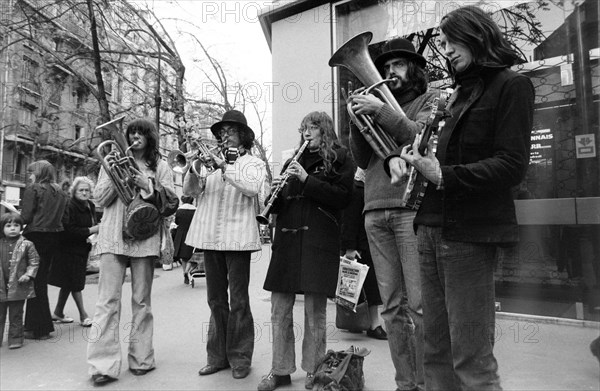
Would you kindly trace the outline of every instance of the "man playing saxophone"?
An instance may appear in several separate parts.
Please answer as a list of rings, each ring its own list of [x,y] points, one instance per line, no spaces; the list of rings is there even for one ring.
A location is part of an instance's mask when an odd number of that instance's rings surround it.
[[[423,386],[422,361],[422,348],[423,344],[421,294],[416,238],[412,225],[416,212],[403,206],[401,196],[404,192],[405,183],[400,187],[392,186],[383,166],[383,160],[376,154],[357,128],[352,124],[350,132],[350,146],[357,165],[366,170],[365,185],[365,226],[383,304],[382,316],[385,322],[392,359],[396,370],[395,381],[398,390],[413,390]],[[416,52],[411,42],[402,38],[396,38],[384,43],[383,51],[375,60],[375,65],[384,78],[396,78],[388,86],[405,114],[397,111],[374,95],[368,94],[352,94],[349,98],[352,110],[358,115],[367,115],[396,141],[397,145],[408,144],[422,130],[431,111],[431,103],[437,94],[427,90],[426,60]]]
[[[262,188],[266,173],[264,161],[249,155],[255,136],[244,115],[236,110],[229,110],[223,116],[222,120],[211,127],[212,134],[228,149],[224,157],[209,153],[218,169],[206,177],[200,177],[197,172],[188,171],[184,179],[183,192],[198,198],[197,208],[184,243],[204,251],[208,304],[211,311],[207,345],[207,365],[199,369],[199,375],[209,375],[230,367],[233,378],[242,379],[249,375],[254,347],[254,327],[248,292],[250,273],[251,252],[260,251],[261,245],[257,223],[255,218],[258,199],[257,195]],[[236,151],[240,153],[236,160],[226,157]]]

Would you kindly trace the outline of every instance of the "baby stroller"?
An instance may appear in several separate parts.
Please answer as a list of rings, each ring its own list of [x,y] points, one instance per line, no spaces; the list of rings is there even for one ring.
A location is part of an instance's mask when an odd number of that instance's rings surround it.
[[[195,284],[194,279],[197,278],[205,277],[204,256],[203,252],[196,249],[189,261],[190,263],[188,273],[188,277],[191,287],[194,288]]]

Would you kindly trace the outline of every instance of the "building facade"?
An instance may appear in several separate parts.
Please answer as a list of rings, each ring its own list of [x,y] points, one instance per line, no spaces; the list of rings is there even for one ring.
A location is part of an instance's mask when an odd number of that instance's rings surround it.
[[[70,1],[40,0],[5,0],[0,3],[0,191],[2,201],[18,206],[27,181],[27,166],[35,160],[46,159],[57,167],[58,181],[71,180],[76,176],[85,175],[95,178],[100,166],[93,152],[105,135],[94,130],[101,123],[98,99],[99,87],[91,54],[93,50],[89,14],[85,3]],[[145,54],[156,52],[156,38],[142,29],[144,25],[133,17],[124,22],[119,10],[106,4],[101,18],[97,18],[98,39],[102,56],[102,76],[112,118],[124,115],[128,118],[144,116],[155,118],[155,99],[158,83],[159,58]],[[177,137],[161,131],[161,148],[165,152],[177,146]],[[174,77],[173,70],[163,64],[161,75],[167,81]],[[162,124],[172,122],[173,114],[163,113]],[[164,83],[157,96],[165,95],[168,83]]]
[[[337,1],[301,0],[276,2],[260,14],[260,21],[273,55],[273,149],[274,165],[283,162],[299,141],[296,130],[303,116],[313,110],[327,111],[334,119],[339,137],[347,143],[348,117],[341,91],[351,82],[358,87],[357,78],[345,68],[327,66],[331,55],[350,38],[365,31],[374,33],[367,51],[375,58],[385,40],[399,36],[408,37],[428,61],[428,72],[432,86],[443,88],[450,85],[444,61],[436,47],[439,22],[443,15],[462,5],[475,4],[490,12],[509,39],[521,53],[524,61],[513,69],[530,76],[536,90],[534,127],[531,138],[532,150],[527,178],[513,191],[521,235],[519,246],[502,251],[496,273],[497,300],[504,311],[569,318],[600,320],[600,162],[598,147],[600,140],[598,114],[600,85],[598,31],[598,2],[594,0],[555,2],[529,1],[459,1],[455,2],[386,0],[365,0]]]

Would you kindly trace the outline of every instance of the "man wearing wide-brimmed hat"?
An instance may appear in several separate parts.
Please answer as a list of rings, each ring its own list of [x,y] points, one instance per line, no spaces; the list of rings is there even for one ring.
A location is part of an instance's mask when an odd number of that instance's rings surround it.
[[[396,369],[395,379],[397,390],[412,390],[423,386],[422,356],[423,350],[421,295],[416,237],[412,225],[416,211],[403,207],[401,199],[406,183],[400,187],[392,186],[383,166],[383,160],[378,157],[355,126],[350,127],[350,146],[357,165],[366,170],[365,185],[365,226],[383,304],[382,316],[385,323],[392,360]],[[351,95],[352,109],[356,114],[369,116],[400,145],[412,142],[416,134],[421,132],[431,111],[431,102],[438,94],[427,91],[426,59],[416,52],[412,43],[404,38],[395,38],[384,43],[382,53],[373,61],[384,78],[397,78],[388,87],[406,115],[400,113],[373,95]]]
[[[266,172],[264,162],[249,153],[254,141],[255,136],[243,113],[231,109],[223,115],[222,119],[211,127],[212,132],[228,151],[227,155],[233,155],[235,160],[216,155],[211,155],[219,169],[214,173],[205,178],[199,178],[197,174],[189,172],[185,175],[183,193],[198,197],[197,207],[185,241],[189,245],[203,250],[207,283],[207,300],[211,311],[207,347],[207,365],[200,369],[199,375],[209,375],[230,367],[234,378],[239,379],[244,378],[249,374],[254,346],[254,328],[248,293],[251,253],[262,249],[255,217],[258,199],[257,195],[262,188]]]

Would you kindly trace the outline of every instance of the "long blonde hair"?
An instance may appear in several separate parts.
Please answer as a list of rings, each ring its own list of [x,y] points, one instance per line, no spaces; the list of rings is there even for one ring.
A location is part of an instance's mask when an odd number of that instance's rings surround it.
[[[306,115],[301,122],[300,131],[311,124],[319,127],[321,136],[321,142],[319,146],[319,154],[323,159],[326,173],[334,172],[333,163],[338,157],[336,150],[341,146],[335,133],[332,118],[327,113],[323,112],[313,111]],[[299,145],[304,144],[304,136],[302,132]]]

